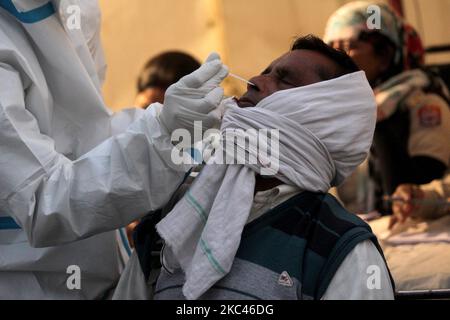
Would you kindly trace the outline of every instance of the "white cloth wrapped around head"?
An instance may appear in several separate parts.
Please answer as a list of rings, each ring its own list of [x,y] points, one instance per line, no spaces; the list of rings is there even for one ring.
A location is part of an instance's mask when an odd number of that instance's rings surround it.
[[[239,136],[235,129],[279,129],[279,149],[275,156],[278,156],[279,165],[276,177],[286,183],[298,187],[300,191],[327,192],[331,186],[339,185],[365,160],[371,145],[376,123],[376,105],[373,92],[363,72],[358,72],[335,79],[307,86],[278,92],[263,100],[254,108],[240,109],[236,106],[229,106],[225,113],[222,128],[225,144],[236,144],[235,135]],[[157,225],[157,230],[166,243],[165,259],[166,267],[173,270],[181,268],[187,278],[182,291],[187,299],[197,299],[230,271],[240,243],[242,232],[248,220],[254,197],[255,183],[255,173],[264,168],[258,160],[257,164],[242,165],[210,164],[204,168],[182,200],[177,204],[171,213]],[[261,159],[257,144],[237,143],[237,149],[257,159]],[[215,163],[213,158],[207,163]]]
[[[250,128],[257,129],[272,129],[279,130],[279,149],[280,172],[277,176],[286,183],[296,185],[307,191],[318,191],[327,192],[330,187],[338,186],[366,159],[372,142],[376,121],[376,104],[373,92],[366,79],[365,74],[361,71],[328,81],[321,82],[311,85],[277,92],[263,100],[254,108],[241,109],[230,105],[223,120],[222,130],[226,131],[235,128],[246,130]],[[317,175],[310,178],[316,185],[304,183],[305,176]],[[245,152],[253,152],[256,148]]]
[[[361,71],[332,80],[290,90],[277,92],[259,104],[262,109],[276,108],[276,112],[308,129],[324,144],[332,158],[336,169],[333,186],[338,186],[366,159],[372,143],[376,122],[376,104],[374,95],[363,71]]]

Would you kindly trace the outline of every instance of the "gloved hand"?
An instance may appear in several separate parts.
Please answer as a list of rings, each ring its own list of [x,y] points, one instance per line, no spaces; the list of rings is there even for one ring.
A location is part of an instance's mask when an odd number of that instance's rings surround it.
[[[194,138],[194,121],[201,121],[203,131],[220,126],[221,116],[221,112],[217,109],[223,98],[224,92],[220,85],[222,81],[226,78],[229,72],[227,67],[221,62],[220,57],[217,53],[212,53],[201,67],[190,75],[184,77],[178,82],[167,89],[165,96],[164,106],[159,117],[162,123],[170,133],[179,128],[187,129]]]

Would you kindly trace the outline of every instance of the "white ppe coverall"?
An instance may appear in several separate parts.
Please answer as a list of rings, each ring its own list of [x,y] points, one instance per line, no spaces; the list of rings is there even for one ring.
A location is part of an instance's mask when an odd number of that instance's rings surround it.
[[[115,230],[164,205],[181,182],[188,168],[170,162],[172,147],[169,134],[158,118],[159,105],[145,111],[133,109],[114,115],[105,107],[100,90],[105,68],[99,36],[100,14],[96,0],[0,0],[0,299],[101,299],[116,285],[121,268]],[[72,11],[67,8],[74,5],[79,6],[81,14],[81,29],[69,28],[66,22]],[[70,265],[80,270],[81,279],[78,286],[70,286]]]

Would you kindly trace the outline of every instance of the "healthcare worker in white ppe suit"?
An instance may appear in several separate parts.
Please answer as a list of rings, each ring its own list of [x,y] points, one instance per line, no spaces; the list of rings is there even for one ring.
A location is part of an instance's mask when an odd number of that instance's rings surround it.
[[[178,128],[193,130],[195,121],[202,121],[205,130],[218,124],[219,118],[217,108],[224,95],[219,85],[229,72],[216,54],[212,54],[201,68],[167,90],[165,106],[155,105],[147,110],[130,110],[114,115],[105,107],[100,91],[105,69],[99,37],[100,12],[95,0],[0,0],[0,299],[101,299],[109,296],[118,280],[121,269],[116,230],[154,210],[164,206],[191,168],[171,162],[171,132]],[[70,29],[66,23],[71,11],[68,7],[76,4],[81,10],[81,29]],[[72,267],[79,268],[81,277],[79,283],[70,279]]]

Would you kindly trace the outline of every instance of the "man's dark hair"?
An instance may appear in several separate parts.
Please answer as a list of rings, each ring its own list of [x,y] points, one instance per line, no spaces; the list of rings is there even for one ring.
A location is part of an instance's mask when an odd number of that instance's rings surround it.
[[[329,80],[340,77],[347,74],[359,71],[361,70],[358,67],[350,57],[343,51],[334,49],[328,45],[319,38],[313,35],[307,35],[307,36],[296,39],[292,47],[291,51],[298,50],[309,50],[317,52],[327,57],[335,63],[336,68],[331,69],[324,67],[326,66],[318,65],[316,67],[316,71],[320,78],[324,81]]]
[[[197,70],[201,65],[195,58],[185,53],[177,51],[169,51],[156,56],[148,61],[145,65],[138,78],[137,88],[139,93],[149,88],[155,87],[163,89],[166,89],[173,84],[177,82],[183,77]]]

